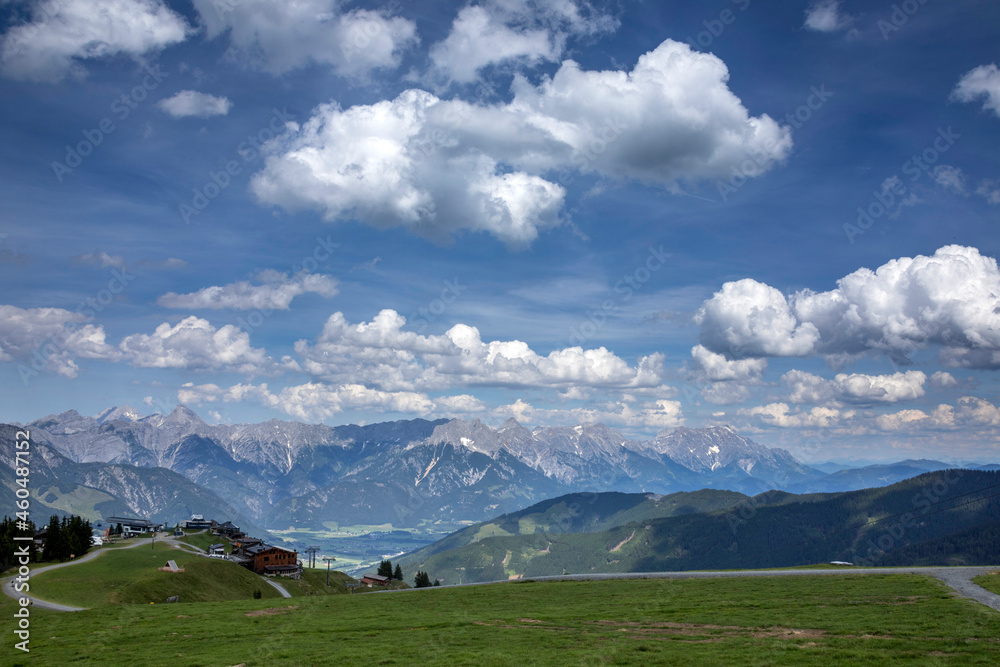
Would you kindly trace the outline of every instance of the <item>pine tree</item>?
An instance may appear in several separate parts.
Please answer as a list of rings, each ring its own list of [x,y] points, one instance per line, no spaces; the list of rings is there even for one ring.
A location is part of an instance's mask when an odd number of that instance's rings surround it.
[[[61,561],[68,559],[71,554],[71,541],[70,522],[68,518],[63,517],[60,523],[60,527],[54,551],[55,558]]]
[[[428,573],[419,570],[414,579],[415,587],[418,588],[428,587],[432,586]]]
[[[382,560],[377,572],[378,575],[388,578],[393,578],[393,572],[392,565],[390,560]]]
[[[60,524],[59,519],[56,515],[52,515],[48,524],[42,554],[42,560],[47,561],[58,557],[58,547],[60,539]]]
[[[397,562],[392,578],[399,581],[403,581],[403,574],[400,566]]]

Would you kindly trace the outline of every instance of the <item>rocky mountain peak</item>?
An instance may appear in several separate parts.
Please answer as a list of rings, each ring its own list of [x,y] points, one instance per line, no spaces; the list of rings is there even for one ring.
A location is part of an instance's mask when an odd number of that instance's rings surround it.
[[[648,449],[665,456],[696,472],[711,472],[734,464],[749,473],[752,468],[762,462],[772,464],[779,459],[787,459],[791,462],[798,463],[784,450],[768,448],[740,435],[730,426],[718,426],[701,429],[695,429],[680,427],[669,433],[662,432],[652,441],[648,443]]]
[[[532,433],[535,438],[547,442],[549,446],[557,451],[573,454],[585,459],[589,459],[605,455],[616,455],[627,440],[622,434],[600,423],[579,425],[572,427],[538,427]]]
[[[478,419],[471,421],[456,419],[435,427],[430,437],[420,443],[435,445],[443,442],[462,447],[492,456],[501,449],[503,443],[497,432],[489,428]]]
[[[72,409],[56,415],[49,415],[31,423],[30,426],[41,429],[53,434],[62,435],[69,435],[93,429],[99,424],[93,418],[80,415],[77,411]]]
[[[102,411],[93,417],[99,424],[103,424],[109,421],[118,420],[133,422],[140,420],[144,417],[139,411],[129,406],[123,406],[121,407],[115,406]]]

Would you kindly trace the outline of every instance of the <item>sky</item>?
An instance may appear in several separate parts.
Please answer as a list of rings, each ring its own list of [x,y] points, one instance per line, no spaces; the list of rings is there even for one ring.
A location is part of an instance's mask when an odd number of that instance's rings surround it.
[[[119,404],[150,414],[186,404],[210,423],[258,422],[273,418],[337,425],[419,418],[479,419],[495,427],[512,416],[528,427],[603,423],[637,439],[679,427],[723,425],[810,462],[922,458],[985,462],[1000,459],[1000,272],[997,265],[1000,209],[1000,4],[988,1],[843,2],[498,0],[450,2],[343,2],[339,0],[0,0],[0,421],[23,423],[71,409],[90,415]]]

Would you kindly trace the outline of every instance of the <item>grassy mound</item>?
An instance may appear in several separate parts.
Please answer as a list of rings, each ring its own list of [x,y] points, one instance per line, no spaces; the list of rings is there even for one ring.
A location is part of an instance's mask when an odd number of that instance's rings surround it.
[[[213,544],[222,543],[227,545],[227,553],[228,551],[229,539],[216,535],[212,535],[208,530],[196,531],[198,532],[185,533],[184,537],[176,538],[170,538],[196,547],[207,553],[208,548]]]
[[[253,599],[255,591],[260,591],[262,598],[278,598],[281,594],[250,571],[231,562],[203,557],[157,543],[152,549],[142,546],[132,549],[110,551],[91,561],[34,575],[31,580],[31,592],[46,600],[90,608],[108,605],[161,603],[175,594],[184,602],[199,602]],[[186,571],[180,573],[160,572],[158,568],[164,566],[167,560],[173,560]]]

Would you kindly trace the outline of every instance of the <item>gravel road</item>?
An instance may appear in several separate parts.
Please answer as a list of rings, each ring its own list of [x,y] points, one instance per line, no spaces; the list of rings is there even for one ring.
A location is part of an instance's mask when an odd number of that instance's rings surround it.
[[[261,577],[264,581],[277,590],[281,594],[282,598],[292,598],[291,594],[282,586],[276,582],[271,580],[264,577]]]

